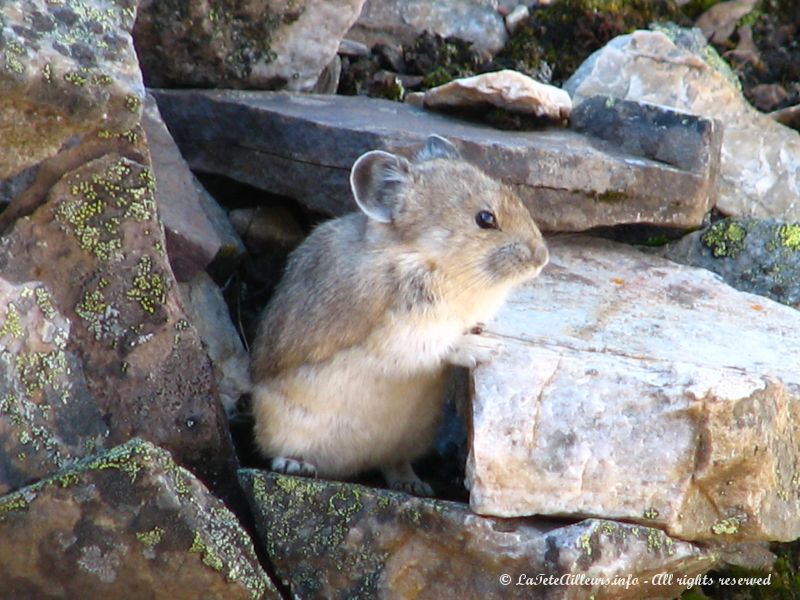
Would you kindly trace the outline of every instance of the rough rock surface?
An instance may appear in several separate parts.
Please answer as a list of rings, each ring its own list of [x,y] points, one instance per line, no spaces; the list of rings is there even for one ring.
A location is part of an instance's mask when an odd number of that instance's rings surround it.
[[[718,274],[730,285],[740,290],[766,296],[778,302],[800,309],[800,224],[783,222],[775,220],[759,220],[730,218],[719,221],[704,229],[690,234],[664,249],[663,256],[673,261],[710,270]]]
[[[681,266],[622,245],[590,238],[570,237],[550,240],[551,262],[537,281],[520,289],[487,329],[506,343],[507,352],[475,372],[471,454],[466,465],[473,509],[480,514],[507,516],[534,514],[616,518],[662,527],[672,536],[693,540],[793,540],[800,535],[800,349],[797,335],[800,313],[788,307],[729,287],[708,271]]]
[[[130,34],[136,10],[136,0],[67,0],[56,2],[44,0],[23,0],[0,3],[0,143],[0,181],[55,155],[67,142],[74,143],[75,136],[100,135],[107,137],[131,130],[138,122],[144,90]]]
[[[470,598],[479,597],[571,599],[595,598],[673,598],[682,591],[677,579],[702,573],[713,567],[717,558],[714,552],[686,542],[673,540],[657,529],[593,519],[570,525],[551,521],[507,520],[478,517],[462,504],[425,499],[354,485],[298,478],[245,469],[239,474],[256,517],[256,524],[278,574],[297,598]],[[673,585],[652,584],[659,573],[674,573]]]
[[[167,252],[173,272],[178,280],[187,282],[219,256],[223,256],[227,260],[235,260],[244,253],[244,247],[224,211],[194,177],[161,119],[155,100],[148,94],[142,117],[142,124],[146,134],[156,184],[159,213],[165,231]]]
[[[136,434],[169,448],[180,462],[190,466],[213,487],[229,476],[233,456],[210,362],[197,335],[181,309],[164,248],[164,237],[157,215],[151,171],[140,164],[118,156],[109,155],[86,164],[66,175],[49,190],[46,203],[14,224],[0,239],[0,276],[5,282],[4,300],[14,302],[0,307],[3,333],[0,360],[0,433],[3,437],[4,456],[0,489],[43,477],[65,462],[91,453],[95,447],[120,444]],[[36,328],[18,335],[23,324]],[[32,310],[21,322],[20,310]]]
[[[214,497],[192,474],[177,465],[166,451],[138,439],[88,459],[41,482],[0,498],[0,537],[3,541],[3,559],[0,563],[3,599],[112,598],[123,600],[150,598],[258,599],[281,598],[260,566],[251,540],[222,502]]]
[[[335,0],[323,2],[300,0],[289,2],[252,2],[245,0],[174,0],[167,2],[159,0],[142,0],[134,31],[135,40],[147,86],[207,87],[281,89],[312,92],[326,67],[335,57],[341,40],[360,13],[364,0]]]
[[[450,138],[460,149],[464,157],[515,188],[544,231],[578,231],[601,225],[644,222],[676,227],[698,227],[710,206],[709,193],[714,177],[720,135],[712,122],[681,114],[671,126],[646,131],[646,135],[665,140],[681,134],[686,156],[699,157],[690,169],[663,163],[663,157],[620,153],[616,140],[609,141],[556,127],[534,133],[505,131],[389,101],[358,97],[323,97],[270,92],[182,91],[154,90],[162,115],[192,169],[225,175],[258,188],[297,199],[312,209],[339,216],[355,209],[349,186],[349,170],[359,154],[377,148],[408,154],[417,150],[432,132]],[[639,120],[618,119],[617,128],[632,136],[645,134]],[[595,116],[619,110],[619,105],[600,103]],[[207,125],[198,129],[197,121]]]
[[[702,42],[702,34],[678,31],[675,42],[662,32],[640,31],[616,38],[589,58],[567,82],[564,87],[571,93],[575,106],[587,98],[597,94],[664,105],[683,111],[721,120],[724,124],[717,207],[727,214],[760,218],[776,217],[791,221],[800,220],[800,134],[783,126],[752,108],[729,77],[711,65],[720,58]]]
[[[554,86],[540,83],[521,73],[509,69],[455,80],[422,93],[418,101],[423,106],[430,108],[465,108],[496,107],[512,112],[525,114],[557,121],[562,121],[568,118],[572,108],[570,96],[563,90]]]
[[[197,273],[191,281],[178,284],[187,316],[203,341],[213,365],[221,402],[229,415],[235,412],[237,402],[241,395],[250,391],[249,359],[241,340],[231,320],[231,315],[219,288],[213,280],[204,271]]]
[[[378,43],[388,43],[396,45],[406,45],[412,43],[416,37],[425,30],[446,37],[457,37],[473,43],[476,49],[494,54],[503,48],[508,38],[503,18],[496,10],[492,2],[485,0],[451,0],[432,2],[425,0],[367,0],[359,17],[347,37],[371,47]]]

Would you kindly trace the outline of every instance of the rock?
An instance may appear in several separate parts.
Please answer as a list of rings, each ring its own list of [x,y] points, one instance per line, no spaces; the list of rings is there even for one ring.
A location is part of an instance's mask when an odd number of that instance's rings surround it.
[[[506,28],[510,35],[513,35],[523,21],[525,21],[530,15],[529,7],[523,4],[519,4],[508,13],[504,18]]]
[[[136,440],[63,470],[52,477],[0,499],[0,530],[4,555],[0,570],[4,598],[113,598],[122,600],[147,598],[262,599],[281,597],[259,564],[253,544],[232,513],[191,474],[174,463],[167,452],[148,443]]]
[[[733,33],[737,26],[738,22],[755,8],[757,0],[730,0],[713,5],[697,19],[695,26],[701,30],[705,39],[717,44],[724,44]]]
[[[104,446],[108,431],[102,414],[87,392],[87,382],[81,367],[79,354],[67,345],[72,329],[70,320],[56,310],[52,295],[44,283],[32,281],[17,284],[0,277],[0,495],[20,487],[66,465],[72,458]]]
[[[367,0],[358,19],[346,36],[371,47],[378,43],[387,43],[404,46],[411,44],[418,35],[426,31],[445,37],[455,37],[471,42],[477,50],[494,54],[503,48],[508,38],[502,16],[486,0],[451,0],[436,2],[429,2],[425,0]]]
[[[109,154],[69,172],[48,191],[47,201],[29,216],[17,220],[0,239],[0,276],[7,284],[8,299],[33,312],[21,323],[38,328],[18,337],[9,305],[0,306],[0,318],[12,323],[0,343],[0,396],[3,400],[0,422],[3,449],[13,448],[13,453],[5,453],[0,474],[0,489],[44,477],[64,463],[138,435],[172,450],[177,460],[190,467],[216,490],[224,487],[235,461],[209,358],[181,308],[164,248],[164,236],[158,220],[151,170],[139,163]],[[24,299],[32,288],[36,305]]]
[[[568,118],[572,108],[571,99],[566,92],[554,86],[540,83],[521,73],[509,69],[461,79],[457,79],[443,85],[427,90],[422,97],[422,105],[429,108],[478,108],[497,107],[511,112],[530,115],[559,122],[564,121]]]
[[[128,131],[138,123],[140,107],[145,95],[130,34],[136,8],[136,0],[66,0],[58,2],[43,0],[21,0],[0,4],[0,138],[3,148],[0,158],[0,180],[6,179],[56,154],[59,150],[82,136],[97,135],[109,136]]]
[[[680,266],[620,244],[591,238],[564,237],[549,240],[551,262],[539,278],[513,296],[485,332],[504,342],[506,349],[497,360],[474,371],[471,435],[472,446],[467,465],[471,507],[479,514],[502,516],[538,515],[591,516],[619,519],[664,528],[669,535],[688,540],[793,540],[800,535],[800,492],[797,467],[800,456],[800,353],[796,332],[800,326],[799,312],[765,298],[733,290],[708,271]]]
[[[762,111],[770,111],[776,108],[784,102],[788,97],[788,92],[781,84],[760,84],[752,87],[748,90],[748,95],[755,107]]]
[[[657,529],[593,519],[566,526],[553,521],[503,520],[475,516],[464,504],[426,499],[355,485],[298,478],[245,469],[239,474],[256,517],[256,526],[277,574],[298,598],[459,598],[486,597],[523,598],[539,597],[533,586],[548,587],[547,599],[574,599],[594,597],[633,598],[673,598],[681,592],[677,579],[700,574],[715,566],[716,552],[669,538]],[[655,573],[674,573],[673,585],[654,584]]]
[[[242,238],[248,249],[253,254],[259,254],[273,247],[277,246],[288,249],[292,249],[301,243],[307,235],[295,218],[287,208],[275,205],[266,205],[255,208],[234,209],[230,214],[231,223]]]
[[[341,40],[360,13],[364,0],[336,0],[322,3],[305,0],[290,2],[247,2],[243,0],[209,0],[202,2],[180,0],[166,3],[155,0],[141,0],[134,36],[147,86],[285,89],[308,92],[314,90],[323,71],[335,57]]]
[[[704,56],[719,62],[719,57],[704,43],[701,35],[679,30],[675,42],[662,32],[640,31],[616,38],[589,58],[563,87],[569,91],[576,106],[585,99],[598,94],[652,103],[719,120],[724,124],[720,174],[716,195],[718,208],[726,214],[759,218],[779,217],[789,221],[800,220],[800,135],[753,109],[743,97],[739,89],[728,77],[706,61]]]
[[[158,207],[166,238],[166,248],[173,272],[179,281],[188,281],[205,268],[216,258],[221,256],[226,260],[238,260],[246,250],[223,210],[194,177],[163,122],[154,99],[148,94],[142,121],[151,155],[158,199]]]
[[[685,155],[703,157],[687,171],[646,157],[624,154],[611,142],[561,129],[547,129],[531,133],[502,131],[398,103],[360,97],[313,97],[283,93],[155,90],[160,109],[184,156],[194,170],[219,174],[273,193],[295,198],[310,209],[337,216],[355,210],[349,186],[349,169],[360,154],[376,148],[409,154],[417,150],[432,131],[451,139],[460,149],[464,157],[515,188],[534,215],[541,228],[548,231],[578,231],[596,226],[635,222],[687,228],[699,226],[710,207],[709,191],[713,183],[719,133],[713,122],[684,115],[662,131],[670,140],[683,139]],[[602,103],[598,110],[619,111],[622,105]],[[682,122],[686,124],[682,137],[678,135]],[[647,134],[659,138],[661,130]]]
[[[214,367],[221,401],[228,415],[236,413],[236,405],[241,395],[249,392],[251,386],[249,375],[249,358],[235,327],[231,320],[230,312],[220,290],[211,278],[202,270],[189,282],[178,284],[187,315],[204,344]]]
[[[759,220],[730,218],[719,221],[700,231],[694,232],[665,248],[663,256],[676,262],[710,270],[718,274],[730,285],[740,290],[768,297],[775,301],[800,309],[800,225],[773,220]]]
[[[774,111],[769,114],[769,116],[778,122],[800,131],[800,105],[796,105]]]

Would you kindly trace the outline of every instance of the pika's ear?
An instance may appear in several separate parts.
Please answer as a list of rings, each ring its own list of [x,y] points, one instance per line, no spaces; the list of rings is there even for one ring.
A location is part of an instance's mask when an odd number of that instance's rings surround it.
[[[406,180],[409,174],[410,164],[405,158],[382,151],[377,150],[368,152],[359,157],[352,167],[350,178],[351,188],[358,206],[369,218],[384,223],[388,223],[392,221],[398,198],[399,189]]]
[[[422,161],[439,158],[450,159],[461,159],[461,155],[455,146],[449,140],[437,135],[432,135],[427,138],[425,147],[417,154],[416,159]]]

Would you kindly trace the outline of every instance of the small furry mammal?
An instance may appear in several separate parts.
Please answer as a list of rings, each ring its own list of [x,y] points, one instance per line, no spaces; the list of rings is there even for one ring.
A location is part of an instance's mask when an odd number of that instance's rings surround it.
[[[513,191],[461,159],[452,143],[433,135],[413,162],[383,151],[366,152],[354,164],[349,181],[360,211],[322,224],[290,256],[286,272],[260,322],[251,363],[256,442],[277,471],[340,478],[371,468],[380,468],[389,486],[420,495],[432,495],[432,488],[417,477],[409,463],[426,452],[435,436],[449,365],[473,366],[488,359],[497,346],[470,329],[492,316],[514,286],[537,275],[549,259],[545,243],[531,216]]]

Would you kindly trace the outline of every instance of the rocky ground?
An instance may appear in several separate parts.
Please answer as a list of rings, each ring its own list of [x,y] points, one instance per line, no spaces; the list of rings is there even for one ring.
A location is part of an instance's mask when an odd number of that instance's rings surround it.
[[[357,598],[398,597],[793,598],[800,594],[797,544],[800,534],[800,370],[797,333],[800,319],[800,4],[792,0],[677,1],[359,0],[278,3],[122,0],[14,0],[0,4],[0,433],[0,598]],[[514,188],[548,237],[552,260],[539,279],[519,291],[484,332],[505,345],[493,363],[455,373],[437,446],[418,468],[438,497],[424,500],[383,489],[379,475],[368,473],[353,483],[272,475],[252,445],[246,352],[259,314],[280,276],[286,257],[318,222],[354,210],[347,176],[356,157],[373,148],[411,155],[432,132],[449,138],[469,160]]]

